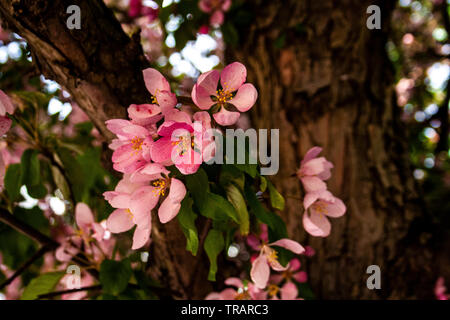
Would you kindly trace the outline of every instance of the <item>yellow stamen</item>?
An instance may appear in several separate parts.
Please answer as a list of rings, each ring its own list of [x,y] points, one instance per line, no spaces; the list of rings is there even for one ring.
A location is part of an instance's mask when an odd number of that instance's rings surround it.
[[[130,209],[126,209],[126,213],[127,213],[130,220],[133,220],[134,216]]]
[[[277,285],[273,284],[271,284],[270,286],[269,284],[267,291],[269,295],[270,296],[272,297],[277,295],[280,289]]]
[[[224,88],[220,89],[216,91],[217,97],[217,103],[223,105],[228,101],[232,100],[233,96],[233,90],[229,89],[225,82],[224,84]]]
[[[143,139],[136,136],[137,137],[135,137],[131,140],[132,146],[133,149],[137,152],[142,149],[142,145],[144,140]]]
[[[156,196],[164,196],[167,185],[166,181],[163,179],[159,179],[154,181],[153,182],[152,180],[151,185],[156,188],[152,191],[155,195]]]

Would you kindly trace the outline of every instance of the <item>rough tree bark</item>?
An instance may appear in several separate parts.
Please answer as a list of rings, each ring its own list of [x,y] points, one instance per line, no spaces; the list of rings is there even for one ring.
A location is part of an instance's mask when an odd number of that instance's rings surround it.
[[[229,48],[226,55],[229,61],[240,60],[248,67],[248,80],[258,87],[259,99],[251,114],[253,125],[258,128],[280,128],[280,170],[274,181],[284,194],[299,197],[301,192],[299,181],[291,176],[296,170],[302,157],[311,146],[318,145],[324,148],[323,154],[335,164],[329,186],[332,192],[346,203],[348,210],[344,217],[332,221],[332,233],[327,239],[309,237],[301,228],[302,206],[299,200],[287,198],[287,209],[282,214],[289,228],[289,234],[304,244],[308,244],[317,250],[317,255],[307,265],[313,292],[321,298],[433,298],[433,286],[438,273],[432,258],[436,248],[431,236],[432,230],[408,162],[406,136],[399,119],[399,109],[395,104],[392,69],[385,52],[385,48],[394,1],[352,0],[328,1],[305,0],[275,1],[248,1],[248,10],[256,14],[249,30],[239,30],[241,46]],[[368,290],[366,286],[366,267],[374,264],[380,266],[382,274],[382,290]],[[367,6],[378,3],[382,14],[382,30],[369,30],[366,26]],[[280,49],[273,44],[283,36],[285,45]]]
[[[132,103],[146,103],[150,97],[144,86],[142,70],[149,66],[141,48],[139,32],[130,37],[124,33],[119,22],[101,0],[0,0],[0,13],[3,26],[14,31],[26,40],[30,48],[33,60],[39,72],[47,78],[57,82],[72,94],[73,98],[87,114],[108,142],[113,136],[105,127],[105,120],[116,118],[126,118],[126,108]],[[156,219],[154,225],[152,236],[151,258],[149,266],[150,274],[164,285],[170,287],[176,298],[203,298],[210,289],[210,284],[202,279],[207,279],[207,263],[201,259],[205,259],[204,254],[200,253],[200,259],[195,259],[185,249],[185,239],[176,221],[163,225],[157,224]],[[66,11],[71,4],[77,4],[81,10],[81,30],[68,30],[66,23],[69,16]],[[105,158],[110,157],[110,153],[105,152]],[[198,266],[189,268],[185,266]]]
[[[240,30],[243,45],[228,52],[228,58],[242,61],[249,68],[249,80],[258,86],[260,97],[251,117],[258,128],[280,128],[280,172],[274,181],[284,194],[299,196],[301,191],[298,181],[290,177],[306,150],[313,145],[323,145],[325,155],[336,164],[330,187],[348,206],[348,215],[333,222],[332,235],[326,239],[315,239],[305,236],[300,225],[302,209],[298,201],[288,198],[286,210],[282,214],[296,239],[317,249],[317,256],[307,265],[313,289],[320,298],[368,298],[379,297],[402,298],[416,297],[430,292],[432,287],[428,269],[433,254],[427,248],[428,233],[418,219],[423,216],[422,205],[408,167],[404,138],[393,99],[392,76],[384,51],[389,22],[388,17],[392,7],[388,2],[382,4],[383,31],[370,31],[365,27],[366,9],[371,0],[316,1],[312,0],[266,1],[253,0],[248,4],[256,16],[249,30]],[[142,103],[148,100],[140,71],[147,66],[137,36],[127,37],[112,14],[100,0],[0,0],[0,15],[5,26],[21,35],[29,44],[38,70],[67,89],[107,139],[112,137],[103,125],[106,119],[126,116],[125,108],[131,103]],[[204,254],[196,261],[185,250],[185,242],[176,222],[163,225],[154,224],[150,273],[176,292],[175,297],[203,298],[210,288],[206,278],[208,264],[204,262]],[[367,265],[379,264],[382,271],[382,291],[368,291],[365,285]],[[82,14],[82,30],[68,30],[66,26],[66,8],[72,4],[79,4]],[[285,47],[277,50],[272,43],[282,34],[286,34]]]

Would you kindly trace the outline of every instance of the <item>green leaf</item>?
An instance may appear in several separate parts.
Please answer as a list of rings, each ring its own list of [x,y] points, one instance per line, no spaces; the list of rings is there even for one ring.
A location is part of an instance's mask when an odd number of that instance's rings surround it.
[[[20,182],[21,170],[21,165],[19,164],[13,164],[9,165],[5,175],[4,181],[6,190],[11,201],[13,201],[17,200],[20,194],[21,180]]]
[[[270,242],[272,242],[283,238],[287,238],[287,232],[286,227],[284,222],[279,215],[269,211],[263,206],[257,198],[255,193],[250,186],[246,185],[245,190],[245,196],[252,211],[255,216],[263,223],[267,224],[269,231],[269,238]]]
[[[83,198],[83,194],[86,189],[85,179],[85,175],[83,173],[83,169],[72,151],[66,148],[58,147],[57,152],[62,162],[67,176],[72,187],[72,190],[74,194],[74,197],[77,202],[81,202]]]
[[[208,177],[205,171],[201,168],[194,174],[186,176],[186,184],[187,188],[190,192],[194,198],[194,201],[198,204],[204,202],[206,197],[206,193],[209,192],[209,186]]]
[[[225,244],[224,238],[222,232],[212,229],[211,229],[208,234],[205,240],[204,247],[206,253],[207,253],[210,263],[210,267],[209,271],[208,280],[212,281],[216,281],[216,273],[218,268],[217,265],[217,257],[224,248]]]
[[[23,152],[21,159],[21,183],[27,186],[27,188],[40,184],[40,164],[37,156],[38,152],[32,149],[28,149]]]
[[[270,197],[272,207],[277,209],[279,210],[283,210],[285,206],[285,200],[283,196],[277,191],[273,184],[269,181],[267,181]]]
[[[219,183],[224,187],[225,187],[230,184],[234,184],[240,188],[242,191],[244,188],[245,181],[245,177],[244,173],[235,166],[234,165],[224,164],[220,173]]]
[[[35,300],[38,296],[43,294],[50,293],[60,280],[65,274],[64,272],[54,272],[50,273],[43,274],[31,280],[31,281],[25,289],[22,295],[21,300]]]
[[[267,180],[264,176],[260,176],[260,188],[261,192],[265,192],[267,188]]]
[[[249,234],[249,215],[247,210],[247,206],[245,200],[240,191],[234,184],[229,184],[226,188],[227,197],[230,202],[236,210],[238,217],[238,222],[241,234],[245,236]]]
[[[216,220],[227,220],[229,217],[238,223],[238,216],[234,208],[226,199],[219,195],[209,191],[209,183],[207,174],[203,169],[199,169],[195,174],[186,176],[186,185],[192,196],[195,204],[201,215]]]
[[[115,295],[117,295],[126,289],[128,282],[132,275],[131,263],[129,259],[125,259],[121,261],[107,260],[103,261],[100,267],[100,282],[102,285],[103,292]]]
[[[192,209],[193,200],[189,197],[185,197],[185,199],[181,203],[181,207],[177,216],[179,223],[186,238],[187,243],[186,244],[186,249],[191,252],[194,256],[197,254],[199,242],[198,236],[198,232],[195,223],[196,218],[197,220],[197,214],[194,213]]]

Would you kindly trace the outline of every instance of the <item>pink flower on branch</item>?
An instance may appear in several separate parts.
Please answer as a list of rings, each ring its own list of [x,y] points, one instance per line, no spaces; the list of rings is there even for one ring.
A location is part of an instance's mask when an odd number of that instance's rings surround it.
[[[144,127],[134,124],[127,120],[118,119],[114,119],[106,121],[107,128],[117,135],[118,139],[113,140],[110,146],[111,149],[115,150],[112,157],[113,165],[114,169],[120,172],[127,173],[131,173],[143,166],[146,162],[150,161],[150,146],[153,142],[153,140],[150,136],[150,132]]]
[[[308,192],[312,192],[325,190],[328,188],[323,180],[327,180],[331,177],[331,173],[330,169],[333,168],[333,164],[325,159],[324,157],[317,157],[322,150],[322,148],[318,147],[314,147],[309,149],[304,158],[301,162],[300,168],[297,172],[297,176],[301,181],[307,193]]]
[[[178,213],[186,193],[186,189],[184,185],[180,180],[168,177],[169,171],[165,169],[162,165],[154,163],[149,163],[130,176],[126,176],[118,185],[115,191],[103,193],[105,197],[116,210],[108,217],[107,224],[109,230],[114,233],[121,233],[129,230],[136,224],[136,228],[134,233],[132,249],[135,250],[145,245],[150,236],[151,230],[151,212],[157,205],[161,197],[165,196],[158,210],[158,215],[161,222],[166,223],[173,219]]]
[[[287,270],[289,266],[284,267],[279,263],[278,258],[277,251],[271,247],[276,246],[281,247],[291,251],[296,254],[302,254],[305,250],[300,244],[295,241],[288,239],[281,239],[269,244],[262,243],[260,247],[260,253],[258,257],[252,262],[252,266],[250,274],[252,280],[258,288],[262,289],[266,287],[269,280],[270,274],[270,268],[276,271],[282,271]]]
[[[194,86],[191,94],[193,102],[202,110],[215,110],[213,116],[216,122],[221,125],[226,126],[232,125],[237,122],[240,116],[240,112],[246,112],[254,105],[258,96],[257,92],[254,86],[249,83],[245,83],[247,74],[247,71],[244,65],[238,62],[234,62],[225,67],[222,71],[212,70],[199,76],[197,82]]]
[[[227,288],[220,292],[212,292],[204,299],[209,300],[265,300],[267,295],[266,292],[256,287],[253,283],[249,282],[246,285],[240,278],[232,277],[225,280],[224,284],[235,288]]]
[[[326,237],[330,234],[331,228],[331,224],[328,219],[328,217],[337,218],[343,216],[346,211],[346,206],[338,197],[333,196],[331,192],[324,190],[325,191],[311,192],[306,194],[304,200],[305,212],[303,216],[303,225],[306,231],[310,234],[317,237]]]

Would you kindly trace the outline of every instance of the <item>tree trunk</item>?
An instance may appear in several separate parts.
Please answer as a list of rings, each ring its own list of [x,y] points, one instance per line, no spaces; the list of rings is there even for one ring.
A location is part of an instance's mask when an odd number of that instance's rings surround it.
[[[255,1],[249,3],[247,9],[255,14],[249,30],[238,30],[241,45],[228,50],[226,56],[229,61],[238,60],[248,67],[248,81],[255,84],[259,93],[257,105],[253,107],[251,117],[255,128],[280,128],[280,170],[273,180],[283,195],[301,197],[302,193],[299,181],[291,177],[298,167],[302,157],[310,147],[317,145],[324,148],[323,153],[335,166],[328,184],[331,191],[346,203],[348,210],[344,217],[332,220],[332,232],[328,238],[314,238],[304,232],[301,221],[303,211],[302,202],[288,197],[285,211],[281,213],[288,226],[289,235],[315,249],[318,255],[308,260],[307,267],[313,291],[318,297],[331,299],[398,298],[432,297],[434,283],[438,273],[431,273],[432,261],[430,231],[427,216],[409,167],[406,136],[399,119],[399,109],[395,104],[392,67],[385,53],[385,48],[394,1],[379,1],[382,17],[382,30],[370,30],[366,27],[367,7],[376,1],[368,0],[319,1],[315,0],[267,1]],[[378,265],[381,269],[381,290],[369,290],[366,286],[367,275],[366,270],[369,265]]]
[[[141,47],[139,33],[135,33],[131,38],[124,33],[119,22],[101,0],[0,0],[0,11],[2,22],[6,28],[14,31],[26,40],[30,48],[33,60],[39,72],[47,78],[57,82],[72,94],[74,99],[90,118],[108,143],[114,135],[106,129],[104,121],[114,118],[126,118],[126,108],[133,103],[144,103],[149,101],[151,95],[146,91],[143,80],[142,70],[149,66]],[[200,249],[198,260],[185,250],[186,242],[176,220],[164,225],[158,224],[155,217],[152,235],[151,258],[148,265],[150,274],[163,285],[171,289],[171,296],[177,298],[202,298],[212,289],[207,280],[208,264],[207,259]],[[69,16],[65,11],[72,3],[78,5],[81,10],[81,29],[68,30],[66,23]],[[104,152],[105,163],[111,164],[111,152]]]

